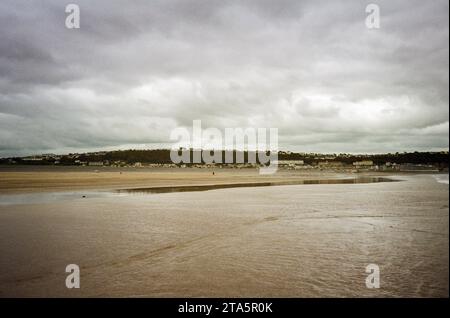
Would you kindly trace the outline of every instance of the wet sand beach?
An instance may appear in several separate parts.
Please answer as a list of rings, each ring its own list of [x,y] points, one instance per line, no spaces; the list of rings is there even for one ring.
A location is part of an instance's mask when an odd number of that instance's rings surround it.
[[[126,168],[61,166],[63,167],[45,166],[0,166],[0,194],[31,193],[94,190],[104,191],[142,189],[147,188],[165,188],[203,186],[221,186],[226,187],[240,184],[281,185],[312,183],[332,183],[336,180],[348,180],[351,184],[356,178],[356,182],[368,182],[367,178],[377,177],[382,178],[388,178],[390,174],[373,172],[367,173],[356,173],[310,170],[279,170],[276,174],[268,175],[262,175],[255,169],[232,169],[226,168],[222,169],[170,168]]]
[[[208,189],[204,191],[161,193],[148,193],[137,191],[90,197],[69,196],[57,201],[47,200],[12,203],[0,206],[0,297],[53,297],[103,297],[107,296],[130,297],[399,297],[448,297],[449,216],[448,175],[396,175],[391,177],[402,182],[308,184]],[[123,172],[121,176],[136,173],[136,181],[131,177],[122,183],[108,175],[96,182],[75,173],[103,174],[119,172],[63,171],[0,171],[3,200],[9,195],[32,195],[43,198],[62,191],[87,191],[100,190],[109,194],[112,190],[154,186],[214,184],[208,171],[177,171],[144,176],[145,172]],[[250,171],[232,171],[221,178],[221,170],[215,175],[220,183],[319,180],[355,178],[351,175],[319,171],[316,175],[286,172],[262,179]],[[81,289],[66,289],[65,266],[74,263],[81,267]],[[368,289],[365,284],[367,264],[377,264],[380,268],[381,285],[379,289]],[[8,187],[8,181],[14,180],[14,186]],[[60,178],[53,177],[60,172]]]
[[[273,175],[260,175],[256,169],[205,169],[153,168],[119,168],[97,167],[52,167],[40,166],[0,167],[0,193],[16,193],[79,190],[111,190],[150,187],[163,187],[230,184],[234,183],[295,182],[311,179],[317,180],[356,177],[348,174],[338,174],[330,172],[288,171],[281,171]]]

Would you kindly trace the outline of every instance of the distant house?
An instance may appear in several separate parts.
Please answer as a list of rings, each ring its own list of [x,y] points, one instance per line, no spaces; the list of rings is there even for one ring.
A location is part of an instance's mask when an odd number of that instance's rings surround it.
[[[103,162],[99,161],[92,161],[87,163],[89,164],[87,165],[92,166],[103,166]]]
[[[339,161],[322,161],[317,163],[319,167],[328,168],[340,168],[345,166],[345,164],[343,162]]]
[[[304,165],[304,161],[302,160],[279,160],[274,162],[279,166],[285,166],[294,167],[300,165]]]
[[[353,162],[353,166],[358,167],[369,167],[374,166],[374,164],[372,160],[365,160],[361,161]]]
[[[27,157],[22,160],[24,161],[35,162],[39,162],[43,161],[43,158],[41,157],[34,156],[32,157]]]

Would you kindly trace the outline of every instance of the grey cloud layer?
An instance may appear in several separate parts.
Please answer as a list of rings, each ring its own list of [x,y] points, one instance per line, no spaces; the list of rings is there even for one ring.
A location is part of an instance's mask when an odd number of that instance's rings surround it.
[[[0,155],[123,147],[168,145],[171,128],[191,125],[193,119],[201,119],[204,127],[279,127],[281,148],[305,151],[336,152],[371,152],[448,149],[448,72],[449,62],[448,1],[377,1],[381,9],[381,29],[371,31],[365,27],[365,1],[297,1],[293,0],[213,1],[188,0],[168,1],[76,1],[81,10],[81,28],[73,31],[65,28],[65,3],[58,1],[7,1],[0,2]]]

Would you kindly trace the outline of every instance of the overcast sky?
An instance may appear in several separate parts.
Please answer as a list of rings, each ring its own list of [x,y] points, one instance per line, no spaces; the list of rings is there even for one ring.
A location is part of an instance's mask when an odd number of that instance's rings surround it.
[[[222,0],[74,1],[81,9],[81,29],[66,29],[65,1],[1,0],[0,5],[0,156],[54,152],[58,153],[121,148],[152,148],[170,144],[170,130],[180,126],[192,127],[192,120],[201,119],[203,128],[212,127],[275,127],[279,129],[279,149],[298,151],[370,153],[404,151],[449,150],[449,31],[448,0],[340,1],[260,0],[226,1]],[[367,29],[365,6],[371,2],[378,3],[381,11],[381,29]]]

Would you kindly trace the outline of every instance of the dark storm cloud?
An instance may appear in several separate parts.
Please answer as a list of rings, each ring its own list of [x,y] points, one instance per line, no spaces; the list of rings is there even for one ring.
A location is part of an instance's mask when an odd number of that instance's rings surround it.
[[[201,119],[204,127],[279,127],[281,148],[305,151],[336,152],[373,152],[448,149],[448,1],[376,1],[381,9],[381,29],[365,28],[367,1],[298,1],[294,0],[210,1],[191,0],[149,1],[75,1],[81,8],[81,28],[72,31],[64,27],[66,3],[59,1],[6,1],[0,2],[0,155],[84,150],[105,148],[168,145],[171,130],[179,125],[190,126],[193,119]]]

